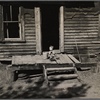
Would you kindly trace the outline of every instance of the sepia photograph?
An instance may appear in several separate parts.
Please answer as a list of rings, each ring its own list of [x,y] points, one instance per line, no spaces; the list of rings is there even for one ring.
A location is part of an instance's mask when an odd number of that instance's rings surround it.
[[[57,1],[53,0],[49,1],[34,1],[29,0],[23,1],[19,0],[19,1],[14,0],[12,1],[0,1],[0,99],[63,99],[67,99],[100,98],[100,1]]]

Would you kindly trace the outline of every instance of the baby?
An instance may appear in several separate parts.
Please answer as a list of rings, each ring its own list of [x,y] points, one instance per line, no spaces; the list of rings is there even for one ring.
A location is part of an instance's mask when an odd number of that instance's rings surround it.
[[[51,46],[49,48],[49,54],[55,54],[53,50],[53,48],[55,47]]]
[[[52,46],[49,47],[49,52],[47,54],[47,58],[51,60],[55,60],[55,52],[53,50],[54,47]]]

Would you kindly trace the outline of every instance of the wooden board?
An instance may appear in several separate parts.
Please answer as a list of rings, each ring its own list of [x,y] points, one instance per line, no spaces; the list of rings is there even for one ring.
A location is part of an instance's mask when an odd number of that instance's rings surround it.
[[[73,56],[69,54],[68,56],[74,63],[79,64],[81,63]]]
[[[45,57],[42,55],[29,55],[17,56],[13,56],[12,59],[12,65],[23,65],[27,64],[27,65],[31,64],[35,65],[36,64],[42,64],[46,65],[51,64],[51,65],[60,64],[73,64],[72,60],[65,54],[57,54],[57,58],[58,57],[60,58],[56,60],[58,61],[50,61],[50,59],[43,58]]]

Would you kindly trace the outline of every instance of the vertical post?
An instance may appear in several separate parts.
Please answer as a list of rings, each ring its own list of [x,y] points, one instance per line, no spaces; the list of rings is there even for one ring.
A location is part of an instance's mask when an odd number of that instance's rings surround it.
[[[24,27],[24,23],[25,25],[24,20],[24,8],[21,6],[19,9],[20,13],[19,11],[20,15],[19,16],[19,21],[21,21],[21,23],[19,23],[20,29],[20,39],[21,37],[24,41],[25,40],[25,36],[24,32],[25,34]],[[22,34],[21,35],[21,33],[22,33]]]
[[[59,28],[60,36],[59,34],[60,38],[60,42],[59,49],[60,47],[60,52],[64,52],[64,6],[61,6],[60,9],[60,17],[59,15],[60,19],[60,24]]]
[[[36,37],[36,52],[40,54],[42,52],[41,49],[41,28],[40,24],[41,26],[40,17],[40,8],[39,7],[35,7],[35,23]]]
[[[43,67],[43,73],[46,85],[49,85],[48,82],[49,84],[47,74],[47,70],[44,64]]]
[[[98,29],[98,38],[100,38],[100,15],[99,13],[99,18]]]
[[[4,6],[0,5],[0,42],[2,42],[4,38],[3,29],[3,7]]]

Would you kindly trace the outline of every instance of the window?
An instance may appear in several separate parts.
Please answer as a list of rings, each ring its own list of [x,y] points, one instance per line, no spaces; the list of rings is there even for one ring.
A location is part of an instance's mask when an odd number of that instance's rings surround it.
[[[4,36],[5,40],[14,40],[19,39],[17,40],[22,39],[22,29],[21,25],[22,27],[21,23],[22,25],[21,18],[21,7],[14,5],[4,5],[3,8],[3,28]]]

